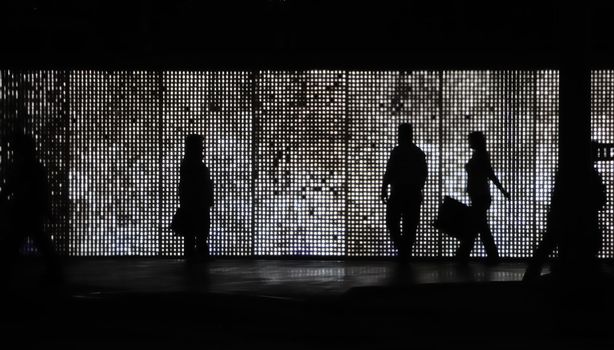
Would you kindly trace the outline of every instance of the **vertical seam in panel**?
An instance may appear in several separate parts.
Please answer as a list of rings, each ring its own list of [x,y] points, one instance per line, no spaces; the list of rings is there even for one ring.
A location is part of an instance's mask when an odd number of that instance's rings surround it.
[[[537,247],[537,239],[538,235],[537,230],[537,210],[538,206],[537,195],[537,165],[538,160],[537,147],[537,122],[538,120],[537,115],[538,111],[537,104],[538,82],[537,83],[538,76],[537,71],[533,71],[533,161],[533,222],[532,229],[533,233],[532,246],[534,252]]]
[[[257,103],[256,96],[256,87],[257,71],[251,71],[250,87],[251,101],[251,122],[252,126],[251,129],[252,133],[251,148],[251,200],[252,203],[251,208],[251,248],[250,246],[251,255],[255,256],[256,228],[256,186],[257,166],[256,168],[257,132],[256,107]]]
[[[65,151],[64,160],[64,167],[66,172],[66,176],[64,186],[64,193],[62,197],[66,200],[66,204],[64,206],[63,218],[64,224],[63,230],[64,240],[63,255],[68,256],[70,255],[70,246],[71,216],[70,185],[70,133],[71,126],[70,119],[71,75],[71,71],[65,70],[64,73],[65,89],[64,94],[65,98],[64,105],[65,114],[64,119],[65,126],[64,133],[64,153]]]
[[[163,100],[164,96],[163,83],[163,71],[157,71],[156,74],[158,93],[158,254],[159,256],[163,255],[163,241],[162,233],[163,229],[162,224],[163,198],[162,194],[163,188],[162,184],[163,174]]]
[[[345,172],[344,176],[345,178],[345,211],[344,215],[345,219],[344,255],[348,257],[348,249],[350,233],[349,226],[349,203],[350,199],[349,188],[349,145],[351,136],[349,130],[349,100],[349,71],[347,69],[344,73],[345,75],[345,104],[344,108],[345,116]]]
[[[443,201],[443,115],[444,117],[443,108],[443,70],[438,71],[438,86],[439,90],[438,93],[439,121],[438,125],[439,147],[439,151],[438,178],[438,188],[439,206]],[[442,258],[443,252],[443,235],[439,229],[437,234],[438,240],[438,257]]]

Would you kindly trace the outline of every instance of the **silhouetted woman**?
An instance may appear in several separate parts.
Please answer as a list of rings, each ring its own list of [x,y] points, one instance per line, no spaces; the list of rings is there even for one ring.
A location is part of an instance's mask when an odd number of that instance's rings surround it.
[[[475,226],[486,251],[489,263],[496,263],[498,259],[498,252],[487,219],[487,212],[491,203],[491,198],[489,180],[491,180],[506,198],[510,198],[509,192],[505,191],[495,174],[492,168],[489,154],[486,148],[486,140],[485,135],[481,132],[473,132],[469,134],[469,144],[473,151],[472,157],[465,166],[468,178],[466,192],[468,193],[471,203],[471,207],[474,214]],[[462,262],[467,261],[470,253],[473,248],[475,239],[472,235],[470,239],[462,241],[457,252],[457,256]]]
[[[210,208],[213,204],[213,184],[211,180],[209,170],[202,160],[203,156],[203,137],[199,135],[188,135],[185,141],[185,154],[181,164],[179,188],[179,194],[180,206],[175,231],[184,237],[184,252],[187,260],[192,261],[197,257],[203,259],[209,256],[208,238],[210,230]]]

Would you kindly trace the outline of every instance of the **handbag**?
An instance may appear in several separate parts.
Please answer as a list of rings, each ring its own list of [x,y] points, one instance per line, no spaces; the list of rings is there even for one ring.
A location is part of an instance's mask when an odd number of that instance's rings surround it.
[[[473,217],[473,213],[471,208],[465,204],[449,196],[445,196],[443,201],[439,208],[438,215],[433,224],[433,226],[442,232],[461,241],[464,240],[473,238],[476,232]]]

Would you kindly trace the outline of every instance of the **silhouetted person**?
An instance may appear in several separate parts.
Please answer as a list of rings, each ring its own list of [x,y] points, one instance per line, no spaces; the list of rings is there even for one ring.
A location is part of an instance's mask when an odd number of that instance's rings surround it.
[[[198,258],[205,259],[209,257],[209,247],[207,242],[210,231],[210,209],[213,205],[213,184],[211,179],[209,170],[203,162],[203,137],[199,135],[188,135],[185,141],[185,154],[181,164],[179,188],[179,194],[181,218],[180,228],[178,233],[184,237],[184,248],[185,256],[188,261],[192,261],[198,256]]]
[[[556,172],[555,179],[555,184],[552,192],[550,208],[547,215],[546,230],[541,241],[538,246],[531,259],[522,280],[529,280],[539,276],[541,272],[546,259],[554,251],[561,234],[561,226],[563,223],[564,211],[562,207],[564,197],[563,194],[563,188],[559,171]]]
[[[560,249],[559,257],[552,268],[553,272],[558,272],[562,269],[574,269],[583,273],[589,273],[598,269],[598,254],[602,247],[602,233],[599,224],[599,212],[606,203],[606,190],[601,176],[593,165],[584,167],[587,183],[573,183],[565,184],[559,170],[555,177],[555,184],[552,195],[550,209],[548,213],[546,231],[543,238],[530,261],[523,280],[527,281],[540,276],[545,261],[558,245]],[[570,211],[565,207],[570,204],[572,187],[579,188],[583,195],[583,202],[572,204],[574,208]],[[567,246],[561,247],[562,236],[571,229],[576,236],[567,242]],[[571,261],[575,266],[561,266],[561,254],[565,261]],[[592,147],[593,163],[596,159],[597,144],[593,142]]]
[[[12,143],[13,160],[7,170],[6,183],[2,191],[5,224],[2,240],[2,258],[5,262],[4,266],[9,268],[13,261],[18,257],[20,249],[25,242],[27,237],[31,239],[46,262],[48,277],[52,282],[59,282],[61,278],[59,259],[55,252],[51,238],[44,230],[45,221],[51,218],[50,189],[48,183],[46,170],[36,156],[35,143],[31,136],[23,135],[16,135]]]
[[[420,209],[423,198],[423,190],[427,177],[427,165],[424,152],[412,142],[413,132],[411,124],[406,123],[399,125],[398,134],[398,144],[392,151],[386,167],[381,192],[381,198],[387,206],[387,212],[386,223],[392,239],[402,261],[410,260],[412,253],[412,248],[416,239],[416,231],[419,221]],[[390,198],[388,198],[388,185],[390,185]],[[403,223],[403,230],[401,233],[401,219]]]
[[[473,152],[472,156],[465,166],[468,181],[466,191],[469,195],[475,228],[479,233],[480,239],[483,244],[488,257],[488,263],[493,264],[498,263],[498,251],[487,220],[487,212],[491,204],[491,199],[489,180],[493,182],[506,198],[510,198],[509,193],[504,190],[492,168],[488,151],[487,151],[485,135],[481,132],[473,132],[469,134],[469,144]],[[461,262],[466,262],[473,247],[475,240],[473,236],[470,239],[462,240],[456,254]]]

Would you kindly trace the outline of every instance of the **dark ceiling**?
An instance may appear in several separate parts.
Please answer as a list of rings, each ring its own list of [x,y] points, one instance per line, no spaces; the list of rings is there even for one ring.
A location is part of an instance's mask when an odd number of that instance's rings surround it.
[[[378,0],[368,1],[230,0],[218,1],[176,0],[167,2],[98,0],[65,1],[26,0],[0,3],[2,43],[2,62],[4,66],[105,66],[182,67],[189,66],[252,67],[307,66],[320,67],[446,66],[451,67],[520,66],[535,66],[554,67],[573,56],[586,58],[595,65],[608,65],[614,51],[613,4],[594,4],[585,1],[580,5],[562,5],[563,1],[400,1]]]

